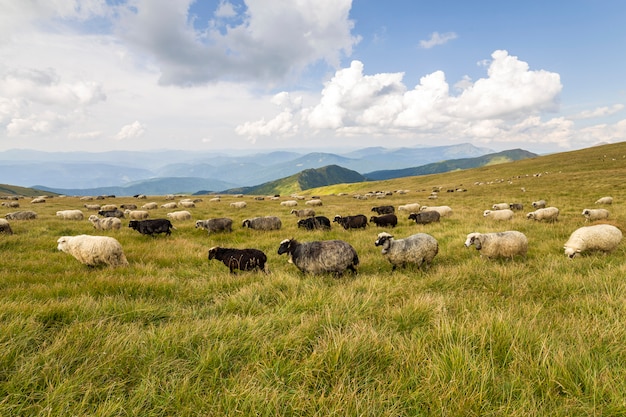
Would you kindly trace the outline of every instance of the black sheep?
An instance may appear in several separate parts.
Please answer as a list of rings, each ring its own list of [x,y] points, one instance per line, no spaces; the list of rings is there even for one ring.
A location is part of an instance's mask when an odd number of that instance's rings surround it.
[[[415,213],[411,213],[408,218],[410,220],[414,220],[418,224],[426,224],[434,222],[440,222],[440,213],[436,211],[425,211],[423,212]]]
[[[372,207],[371,211],[375,212],[380,215],[387,214],[393,214],[394,212],[394,207],[390,205],[385,205],[387,206],[382,206]]]
[[[208,260],[216,259],[222,261],[229,269],[231,274],[236,269],[247,271],[258,268],[268,274],[266,267],[267,256],[261,250],[250,248],[244,249],[228,248],[216,247],[209,248],[208,255]]]
[[[129,227],[135,230],[144,235],[149,235],[153,236],[154,234],[165,233],[168,237],[171,233],[170,229],[176,229],[168,219],[149,219],[145,220],[130,220]]]
[[[323,216],[314,216],[316,217],[311,217],[299,220],[297,224],[299,228],[305,228],[306,230],[325,229],[330,229],[331,225],[330,221],[327,217]]]
[[[375,216],[371,216],[370,221],[372,223],[376,224],[376,226],[383,227],[394,227],[396,226],[398,222],[397,217],[395,214],[384,214],[386,215]]]
[[[366,216],[362,214],[358,214],[350,216],[345,216],[335,215],[333,222],[339,223],[344,229],[359,228],[364,228],[368,225],[368,221]]]

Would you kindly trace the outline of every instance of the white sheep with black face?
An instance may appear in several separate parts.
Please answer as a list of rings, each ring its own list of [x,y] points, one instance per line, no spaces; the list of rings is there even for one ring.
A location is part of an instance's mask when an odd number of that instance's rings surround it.
[[[582,213],[586,220],[584,221],[588,222],[591,221],[604,220],[608,219],[609,215],[609,211],[605,209],[584,209]]]
[[[71,255],[79,261],[84,264],[92,267],[101,264],[107,265],[112,267],[125,266],[129,264],[124,254],[121,244],[115,239],[111,237],[102,236],[78,235],[76,236],[62,236],[57,241],[57,249]]]
[[[596,225],[582,227],[574,231],[568,240],[564,245],[564,249],[565,255],[571,259],[583,252],[590,252],[594,251],[608,253],[614,251],[621,241],[623,236],[621,231],[617,227],[607,224],[600,224]]]
[[[425,233],[418,233],[407,237],[403,239],[394,239],[393,235],[383,232],[378,234],[375,246],[382,246],[382,253],[392,265],[392,270],[395,270],[398,266],[404,267],[410,264],[415,264],[419,268],[424,267],[426,270],[430,265],[438,252],[438,243],[436,239],[430,235]]]
[[[467,247],[474,245],[477,250],[480,251],[481,256],[488,258],[513,258],[516,256],[526,257],[528,246],[528,239],[524,234],[518,231],[504,231],[506,232],[483,233],[474,232],[467,235],[465,245]]]

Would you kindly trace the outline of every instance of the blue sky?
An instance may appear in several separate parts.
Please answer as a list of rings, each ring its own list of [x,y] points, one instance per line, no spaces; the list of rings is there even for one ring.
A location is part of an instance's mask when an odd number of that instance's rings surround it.
[[[565,151],[626,139],[626,52],[626,2],[618,0],[511,1],[291,0],[85,0],[27,1],[0,0],[0,150],[14,149],[102,151],[113,150],[180,149],[194,150],[307,148],[327,151],[375,146],[430,146],[463,143],[499,150],[522,148],[539,153]]]

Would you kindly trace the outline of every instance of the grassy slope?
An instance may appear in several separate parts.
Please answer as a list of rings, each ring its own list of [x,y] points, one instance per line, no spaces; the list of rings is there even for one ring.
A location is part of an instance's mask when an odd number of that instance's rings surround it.
[[[219,203],[202,202],[192,212],[195,219],[229,215],[236,222],[233,233],[208,236],[190,222],[179,222],[171,237],[146,238],[129,229],[105,233],[121,241],[131,265],[125,269],[88,268],[55,249],[57,236],[82,233],[95,234],[89,223],[57,220],[55,210],[82,207],[83,202],[70,198],[53,198],[43,205],[21,204],[40,213],[37,221],[12,222],[14,236],[0,236],[0,344],[0,415],[143,415],[280,415],[333,416],[492,415],[511,416],[622,415],[626,407],[626,332],[623,322],[626,312],[626,252],[624,242],[615,253],[566,260],[561,246],[574,229],[585,224],[580,212],[602,195],[614,196],[610,222],[624,228],[626,217],[626,144],[618,144],[466,171],[389,181],[334,186],[307,191],[322,196],[324,206],[316,210],[323,215],[369,213],[372,205],[413,202],[451,205],[454,215],[438,224],[417,227],[401,215],[399,226],[392,231],[398,238],[422,231],[437,237],[441,249],[430,271],[404,270],[394,272],[373,245],[378,229],[347,231],[333,227],[330,232],[306,232],[295,227],[295,219],[275,201],[256,201],[247,196],[248,208],[236,212],[227,205],[236,198],[227,196]],[[276,251],[280,240],[294,236],[302,240],[339,238],[349,241],[358,251],[362,263],[356,277],[303,276]],[[468,232],[514,229],[525,232],[531,246],[526,260],[486,261],[462,244]],[[485,221],[481,211],[500,201],[529,203],[542,197],[561,209],[561,218],[555,225],[530,222],[519,212],[513,221],[501,224]],[[213,245],[260,248],[267,253],[271,274],[241,273],[231,277],[223,265],[206,259],[206,250]],[[283,218],[283,230],[262,233],[239,227],[245,217],[273,214]],[[359,200],[327,194],[407,189],[383,200]],[[433,186],[445,189],[461,186],[468,192],[442,193],[437,201],[426,200]],[[163,217],[167,211],[159,208],[151,217]],[[113,199],[107,202],[120,204],[134,199]]]

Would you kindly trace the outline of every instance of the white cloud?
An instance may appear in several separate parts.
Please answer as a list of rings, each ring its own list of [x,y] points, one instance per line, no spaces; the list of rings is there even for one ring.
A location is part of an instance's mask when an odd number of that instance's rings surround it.
[[[119,141],[135,139],[140,137],[144,135],[146,127],[138,121],[135,121],[131,124],[123,126],[119,132],[114,136],[114,139]]]
[[[621,111],[625,108],[623,104],[616,104],[610,107],[608,106],[600,107],[595,109],[583,111],[571,117],[577,119],[589,119],[608,116],[612,115]]]
[[[419,44],[421,48],[428,49],[432,48],[435,46],[446,44],[448,42],[457,38],[457,34],[453,32],[449,32],[441,34],[437,32],[433,32],[428,40],[420,40]]]

